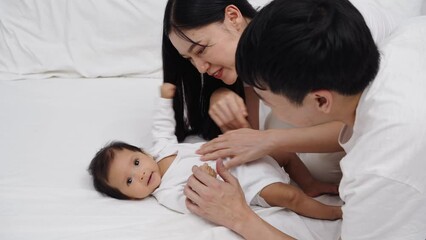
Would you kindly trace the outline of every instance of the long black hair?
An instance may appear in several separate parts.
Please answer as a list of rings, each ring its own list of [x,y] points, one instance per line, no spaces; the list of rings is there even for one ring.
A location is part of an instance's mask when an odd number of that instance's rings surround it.
[[[183,141],[186,136],[195,134],[207,140],[217,137],[221,132],[219,128],[210,117],[208,113],[210,98],[213,92],[220,88],[228,88],[244,98],[243,83],[238,80],[232,85],[227,85],[221,81],[206,74],[202,75],[190,62],[182,57],[172,44],[169,38],[169,34],[173,31],[186,40],[195,43],[181,31],[202,27],[212,23],[223,21],[225,8],[229,5],[235,5],[241,12],[244,17],[252,18],[256,15],[256,11],[247,0],[169,0],[166,6],[163,24],[162,55],[163,63],[163,72],[164,82],[168,82],[176,85],[176,92],[174,97],[173,106],[175,113],[176,126],[175,133],[179,142]]]

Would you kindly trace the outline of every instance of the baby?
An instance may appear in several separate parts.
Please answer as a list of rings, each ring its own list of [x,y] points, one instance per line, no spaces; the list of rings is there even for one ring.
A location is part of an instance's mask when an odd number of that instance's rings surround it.
[[[174,133],[175,124],[172,102],[175,86],[165,82],[161,88],[161,98],[154,118],[153,135],[155,140],[149,155],[139,148],[122,142],[112,142],[97,152],[90,164],[89,168],[96,190],[111,197],[119,199],[142,199],[148,196],[152,195],[163,205],[173,210],[183,213],[188,213],[185,203],[185,198],[183,190],[187,180],[192,173],[190,168],[201,163],[200,156],[195,153],[203,143],[178,143]],[[279,162],[287,167],[290,175],[302,182],[297,182],[310,196],[306,194],[300,189],[289,184],[290,179],[288,175],[273,158],[267,157],[230,169],[231,173],[238,179],[244,192],[247,204],[265,207],[278,206],[287,208],[303,216],[320,219],[334,220],[342,217],[341,207],[337,206],[330,206],[321,203],[309,197],[325,193],[337,193],[337,187],[316,181],[296,156]],[[207,173],[216,178],[216,173],[208,164],[212,166],[216,163],[213,161],[201,166]]]

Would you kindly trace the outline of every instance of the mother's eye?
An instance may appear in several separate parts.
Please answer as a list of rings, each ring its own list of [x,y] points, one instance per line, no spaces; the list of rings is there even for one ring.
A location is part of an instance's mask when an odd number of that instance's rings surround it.
[[[206,48],[205,46],[201,47],[196,53],[197,55],[201,55],[203,52],[204,54],[204,52]]]

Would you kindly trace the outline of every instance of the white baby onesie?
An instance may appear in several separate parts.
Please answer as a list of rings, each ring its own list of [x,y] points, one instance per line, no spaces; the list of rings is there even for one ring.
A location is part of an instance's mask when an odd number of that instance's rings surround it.
[[[200,156],[194,152],[204,143],[178,143],[174,134],[174,113],[172,107],[172,100],[168,99],[160,99],[154,121],[153,133],[154,137],[154,145],[150,152],[158,162],[165,157],[175,154],[178,154],[162,178],[160,186],[153,192],[153,196],[163,205],[178,212],[185,213],[190,213],[185,204],[185,198],[183,190],[189,177],[192,173],[191,168],[195,165],[201,165],[205,162],[200,161]],[[265,207],[270,207],[258,195],[263,188],[273,183],[280,182],[289,183],[290,179],[287,173],[280,167],[276,161],[269,157],[265,157],[256,161],[233,168],[230,171],[239,181],[245,195],[246,200],[248,204],[259,205]],[[215,169],[215,161],[208,161],[209,166]]]

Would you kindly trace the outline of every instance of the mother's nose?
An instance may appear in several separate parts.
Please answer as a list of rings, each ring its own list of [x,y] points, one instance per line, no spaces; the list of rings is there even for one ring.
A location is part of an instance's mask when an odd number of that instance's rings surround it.
[[[193,60],[193,64],[201,74],[206,73],[210,66],[210,64],[206,61],[205,61],[200,58],[194,57]]]

